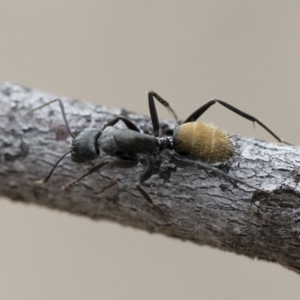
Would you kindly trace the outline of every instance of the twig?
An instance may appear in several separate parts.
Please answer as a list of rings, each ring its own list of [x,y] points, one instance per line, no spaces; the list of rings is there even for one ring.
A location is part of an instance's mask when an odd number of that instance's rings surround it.
[[[74,164],[68,157],[62,161],[47,184],[37,186],[34,181],[44,178],[57,159],[69,149],[71,140],[62,118],[59,106],[54,104],[37,111],[31,117],[27,113],[32,109],[57,97],[46,93],[30,89],[11,83],[0,84],[0,138],[1,150],[0,179],[0,194],[14,200],[33,203],[87,216],[94,219],[105,219],[153,232],[219,248],[224,250],[279,263],[288,268],[300,273],[300,215],[299,186],[300,149],[292,146],[280,145],[237,136],[231,136],[236,148],[235,156],[228,162],[229,174],[235,177],[270,193],[261,193],[241,184],[235,184],[210,172],[206,172],[194,166],[178,166],[167,183],[157,175],[152,177],[144,188],[150,195],[156,206],[151,206],[141,195],[135,186],[139,176],[146,166],[141,162],[138,166],[105,168],[85,178],[73,188],[65,192],[60,187],[84,174],[91,165]],[[71,130],[77,132],[87,127],[101,128],[105,122],[121,114],[121,110],[114,110],[63,98]],[[151,134],[152,127],[149,117],[128,112],[123,109],[122,113],[128,116],[143,132]],[[175,123],[163,123],[163,130],[171,132],[174,128]],[[102,153],[97,163],[108,159],[115,160]]]

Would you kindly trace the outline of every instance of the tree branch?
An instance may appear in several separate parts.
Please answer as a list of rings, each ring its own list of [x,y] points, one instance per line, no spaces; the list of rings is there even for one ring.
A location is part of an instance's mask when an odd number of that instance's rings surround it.
[[[39,185],[33,183],[37,180],[43,179],[60,156],[69,149],[71,140],[66,129],[58,104],[53,104],[28,115],[28,111],[57,97],[56,96],[10,83],[0,84],[0,143],[1,147],[0,182],[0,194],[14,200],[32,203],[87,216],[94,219],[105,219],[138,228],[194,242],[201,245],[209,245],[224,250],[279,263],[284,266],[300,273],[300,217],[299,184],[300,148],[291,146],[279,145],[237,136],[231,136],[236,148],[235,156],[227,163],[230,174],[272,194],[262,193],[241,184],[236,185],[221,177],[193,166],[178,166],[167,183],[157,175],[151,177],[145,189],[159,209],[146,202],[135,186],[141,173],[147,167],[143,161],[136,166],[124,168],[116,167],[104,168],[97,172],[88,176],[70,190],[62,191],[61,186],[85,173],[92,165],[74,163],[67,157],[60,164],[47,184]],[[114,110],[73,100],[63,99],[70,126],[76,133],[87,127],[101,128],[107,121],[121,114],[126,115],[145,133],[151,133],[152,127],[149,117],[128,112],[124,110]],[[174,129],[175,123],[162,123],[165,132],[170,132]],[[115,160],[102,153],[96,163],[106,160]],[[168,152],[164,158],[168,164]]]

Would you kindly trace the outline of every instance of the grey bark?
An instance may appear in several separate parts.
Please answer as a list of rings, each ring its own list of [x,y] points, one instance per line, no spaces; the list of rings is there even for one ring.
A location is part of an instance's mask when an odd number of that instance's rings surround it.
[[[58,104],[54,103],[29,115],[30,110],[57,97],[56,95],[49,94],[10,83],[0,84],[0,143],[1,147],[0,182],[0,194],[13,200],[37,204],[86,216],[95,219],[107,219],[121,224],[186,240],[202,245],[207,245],[253,258],[276,262],[299,273],[300,269],[300,217],[299,184],[300,148],[270,143],[233,135],[231,137],[236,149],[234,157],[227,164],[230,174],[271,194],[260,192],[241,184],[235,184],[215,174],[200,169],[196,166],[178,166],[167,183],[156,174],[149,181],[145,189],[157,207],[150,205],[135,188],[135,184],[146,165],[142,163],[130,168],[104,168],[84,179],[70,190],[62,191],[61,186],[85,173],[92,166],[88,164],[75,164],[68,157],[63,160],[47,184],[37,185],[34,181],[44,178],[58,158],[69,149],[71,140],[65,127]],[[145,133],[151,133],[152,127],[149,117],[115,109],[115,110],[63,98],[70,126],[76,133],[87,127],[101,128],[105,122],[121,114],[126,115]],[[173,130],[176,124],[163,122],[164,132]],[[96,163],[112,158],[102,154]],[[170,157],[166,154],[166,162]]]

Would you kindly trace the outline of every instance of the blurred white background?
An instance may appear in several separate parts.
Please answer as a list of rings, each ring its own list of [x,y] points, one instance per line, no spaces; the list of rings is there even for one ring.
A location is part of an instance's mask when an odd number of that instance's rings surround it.
[[[241,1],[237,0],[193,1],[139,1],[129,0],[91,1],[1,0],[0,5],[0,81],[12,81],[30,87],[113,107],[121,107],[148,114],[146,91],[154,90],[171,102],[181,118],[185,118],[194,110],[213,97],[220,98],[261,119],[280,136],[297,145],[300,140],[298,135],[300,100],[300,1]],[[24,205],[3,199],[0,203],[0,299],[187,299],[273,299],[300,299],[300,276],[277,265],[255,260],[229,253],[131,229],[107,222],[96,222],[85,218],[30,205]],[[251,123],[216,105],[201,119],[217,124],[228,132],[274,141],[267,133],[257,126],[255,132]],[[162,118],[171,118],[161,107],[158,112]]]

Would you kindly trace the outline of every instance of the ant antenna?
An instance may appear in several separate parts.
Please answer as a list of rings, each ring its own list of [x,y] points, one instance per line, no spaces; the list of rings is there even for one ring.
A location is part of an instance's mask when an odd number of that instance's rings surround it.
[[[67,154],[71,153],[72,149],[69,150],[59,158],[59,159],[55,164],[50,171],[48,175],[45,179],[36,181],[35,183],[39,184],[46,183],[50,178],[52,174],[60,162]]]
[[[30,113],[31,113],[50,104],[56,101],[58,101],[60,106],[64,121],[70,135],[74,140],[75,136],[72,133],[69,126],[66,116],[64,106],[61,99],[57,98],[58,99],[55,99],[34,109],[29,112]]]

